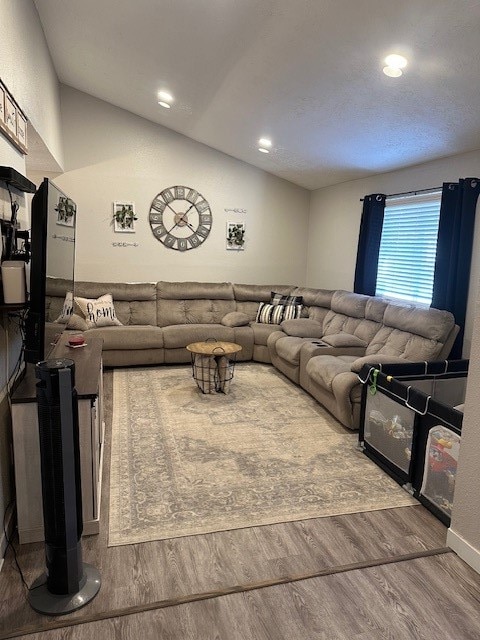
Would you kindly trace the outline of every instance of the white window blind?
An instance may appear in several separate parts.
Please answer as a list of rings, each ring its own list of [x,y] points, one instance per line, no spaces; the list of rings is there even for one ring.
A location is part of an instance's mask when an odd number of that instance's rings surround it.
[[[386,203],[378,263],[376,295],[400,299],[430,305],[432,299],[433,281],[436,252],[441,196],[441,190],[424,194],[387,198]]]

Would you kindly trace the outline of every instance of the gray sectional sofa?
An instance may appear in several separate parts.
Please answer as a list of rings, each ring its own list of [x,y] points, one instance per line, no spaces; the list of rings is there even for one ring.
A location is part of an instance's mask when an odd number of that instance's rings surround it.
[[[112,295],[117,318],[123,324],[85,330],[86,337],[92,332],[104,339],[103,356],[105,366],[149,365],[190,362],[190,354],[185,348],[187,344],[212,338],[239,343],[243,348],[237,359],[270,363],[313,396],[344,425],[352,429],[358,429],[361,387],[357,374],[364,362],[379,363],[447,359],[458,329],[452,315],[445,311],[421,308],[339,290],[335,291],[280,285],[258,285],[223,283],[161,282],[154,283],[117,283],[75,282],[75,296],[93,299],[108,293]],[[260,302],[270,302],[272,291],[285,295],[303,297],[302,317],[275,324],[255,322]],[[51,334],[57,332],[59,328],[55,321],[61,313],[66,291],[66,282],[59,279],[50,279],[47,284],[46,316]]]

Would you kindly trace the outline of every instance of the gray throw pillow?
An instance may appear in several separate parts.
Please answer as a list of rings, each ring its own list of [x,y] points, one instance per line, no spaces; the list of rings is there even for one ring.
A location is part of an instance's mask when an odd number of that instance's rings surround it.
[[[231,327],[238,327],[248,325],[250,320],[248,315],[242,312],[235,311],[227,313],[222,319],[221,322],[224,326]]]

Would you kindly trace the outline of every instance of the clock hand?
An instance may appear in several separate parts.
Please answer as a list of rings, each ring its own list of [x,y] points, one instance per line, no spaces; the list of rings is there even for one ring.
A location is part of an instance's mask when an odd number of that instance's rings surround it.
[[[178,223],[175,223],[167,232],[167,233],[171,233],[172,230],[177,226],[178,226]]]
[[[187,210],[187,211],[182,214],[176,214],[181,216],[180,217],[179,222],[183,222],[191,228],[193,229],[192,225],[188,223],[188,221],[186,218],[186,217],[191,209],[195,206],[192,204]]]
[[[171,207],[169,203],[165,203],[167,207],[171,209],[176,215],[178,213],[172,208],[174,207]]]

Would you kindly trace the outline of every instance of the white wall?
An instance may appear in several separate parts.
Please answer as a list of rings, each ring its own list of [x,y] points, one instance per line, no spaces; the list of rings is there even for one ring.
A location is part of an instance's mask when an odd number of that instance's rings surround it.
[[[447,540],[449,544],[459,555],[480,573],[480,493],[478,489],[478,480],[480,476],[480,432],[478,428],[479,396],[478,390],[480,385],[480,287],[477,290],[475,319],[467,388],[466,394],[461,446],[455,488],[454,508],[452,514],[452,523]]]
[[[32,0],[0,0],[0,58],[2,62],[0,76],[55,159],[62,165],[62,152],[60,116],[59,85],[37,12]],[[10,157],[8,164],[13,167]],[[6,165],[2,156],[2,165]]]
[[[32,0],[0,0],[0,76],[33,126],[41,136],[45,145],[58,162],[62,163],[59,86],[35,7]],[[10,453],[11,439],[9,411],[5,395],[6,382],[19,355],[21,342],[16,326],[4,316],[0,322],[0,517],[3,517],[4,509],[12,497]],[[0,165],[12,167],[26,176],[26,159],[0,132]],[[11,190],[21,206],[18,217],[22,229],[29,228],[28,200],[22,193]],[[0,183],[0,217],[9,220],[11,216],[10,201],[4,183]],[[0,559],[6,543],[0,531]],[[9,354],[7,359],[7,341]]]
[[[61,92],[66,172],[54,180],[78,204],[76,279],[99,281],[133,281],[182,280],[304,284],[306,271],[305,239],[307,235],[310,195],[308,191],[178,134],[71,88],[63,86]],[[153,235],[148,222],[148,214],[152,200],[163,188],[181,184],[195,188],[209,201],[213,215],[213,225],[210,235],[200,247],[182,253],[164,247]],[[134,201],[138,218],[135,235],[115,233],[111,224],[113,201]],[[245,252],[226,251],[226,221],[244,221],[246,225]],[[137,242],[139,247],[115,248],[111,243],[120,241]],[[247,214],[225,213],[224,208],[247,209]]]
[[[353,286],[358,239],[362,207],[360,200],[365,194],[380,193],[390,194],[440,186],[444,182],[453,181],[467,177],[480,177],[480,150],[434,161],[405,169],[337,185],[312,192],[308,240],[307,284],[314,287],[341,288],[352,290]],[[478,213],[474,242],[474,247],[465,333],[464,353],[469,354],[472,336],[475,300],[480,269],[480,213]],[[479,205],[476,212],[480,212]]]

